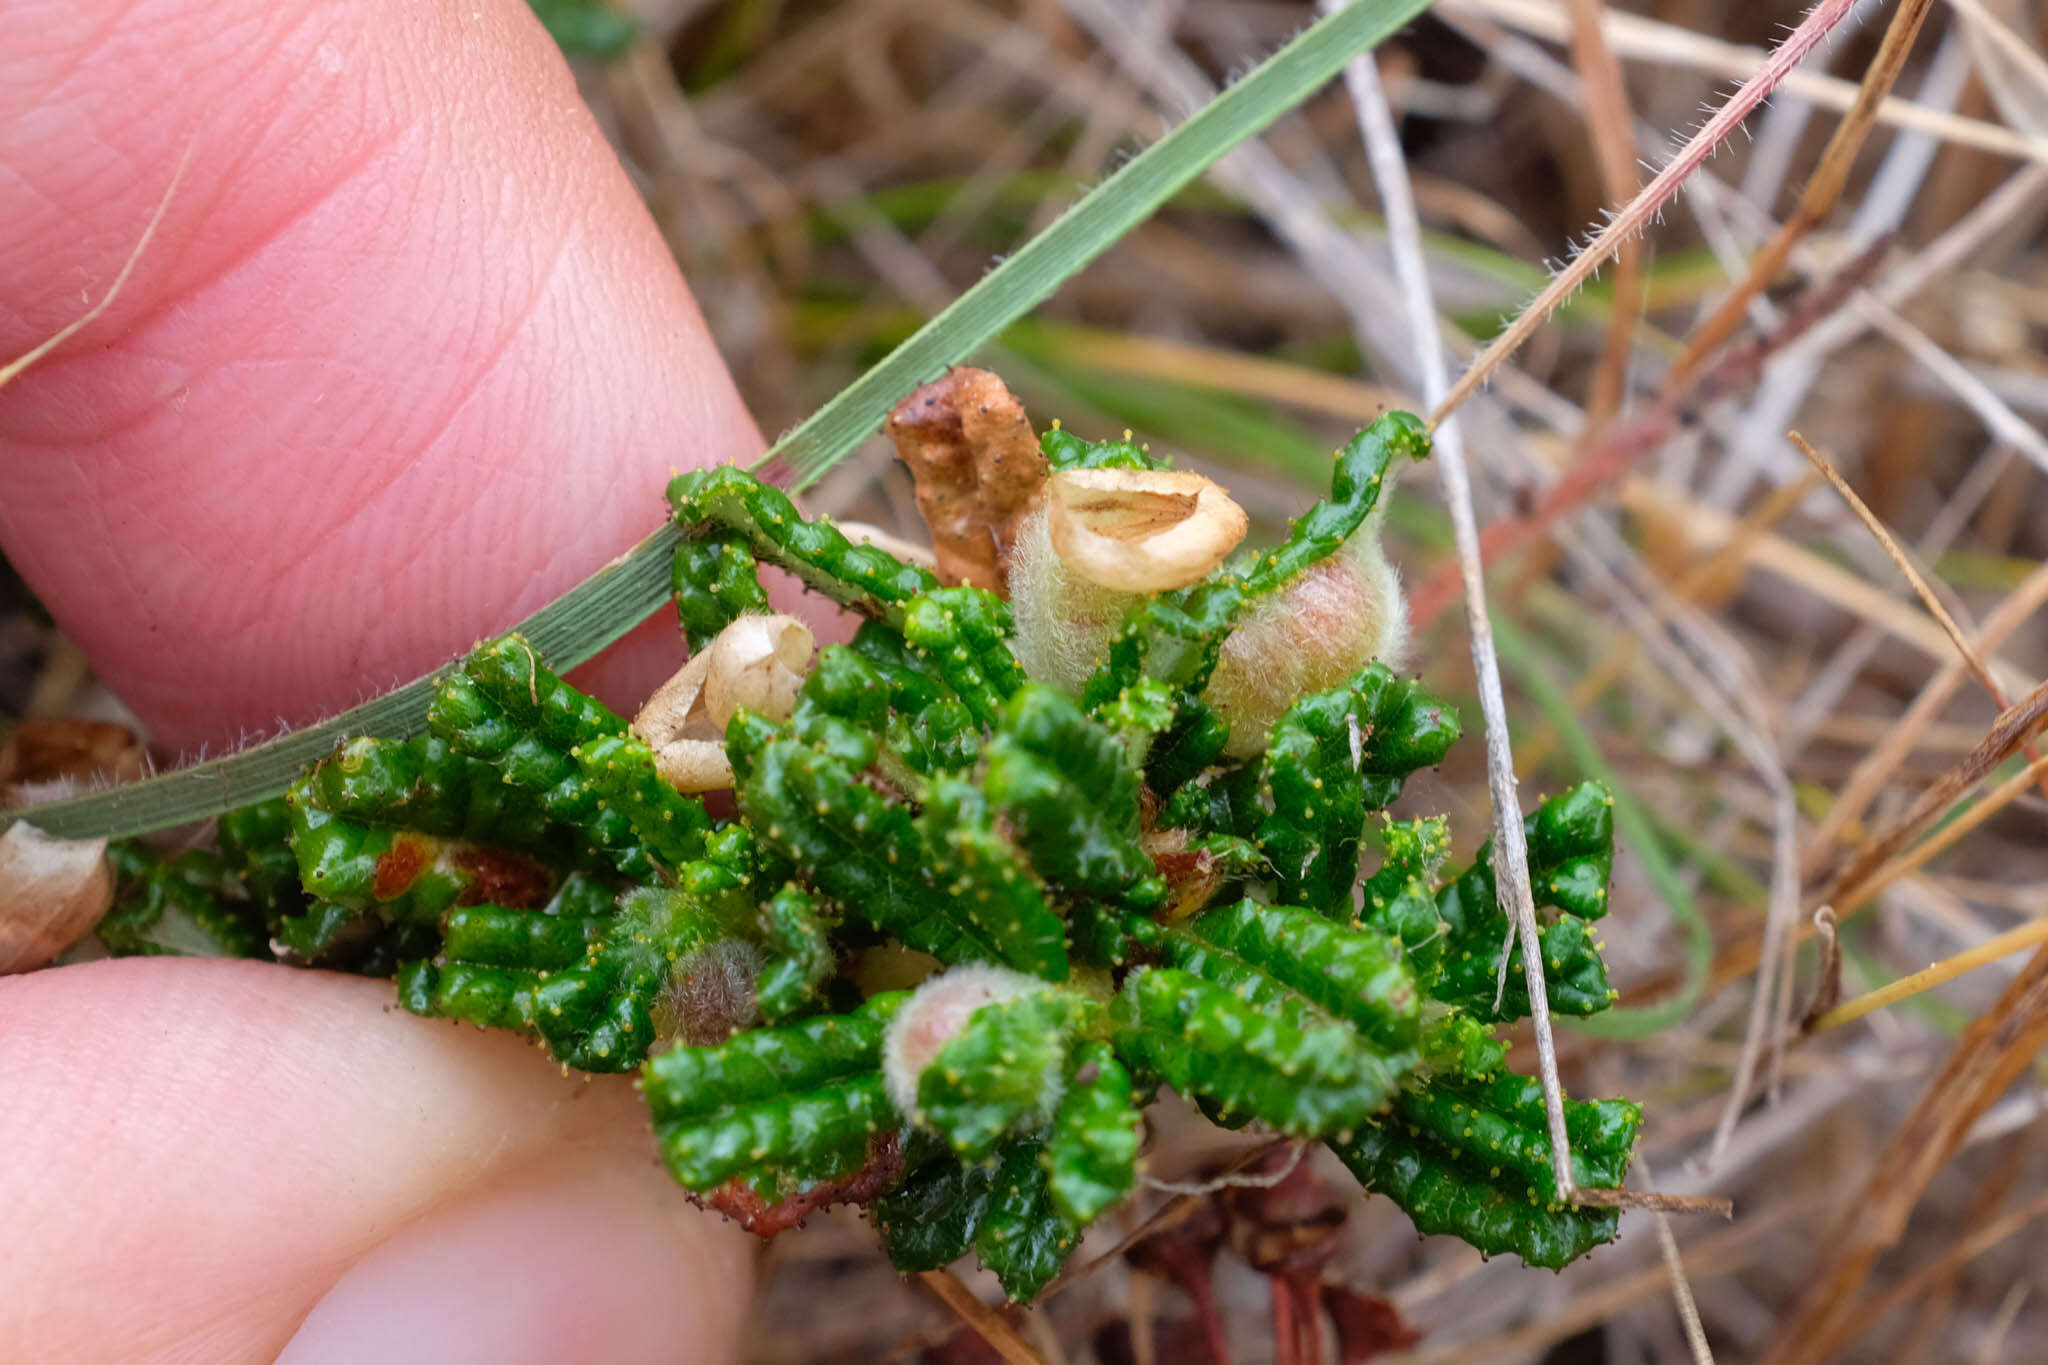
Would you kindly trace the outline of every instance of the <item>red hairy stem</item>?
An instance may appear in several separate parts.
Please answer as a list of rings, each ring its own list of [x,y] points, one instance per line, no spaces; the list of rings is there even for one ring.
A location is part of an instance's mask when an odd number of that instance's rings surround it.
[[[1694,425],[1708,405],[1755,381],[1770,358],[1842,306],[1865,282],[1890,249],[1890,235],[1877,239],[1835,276],[1809,290],[1785,316],[1779,326],[1730,350],[1719,362],[1682,387],[1661,396],[1645,410],[1602,431],[1580,448],[1574,461],[1525,514],[1493,522],[1481,534],[1482,561],[1489,566],[1533,541],[1557,520],[1621,479],[1634,465],[1680,429]],[[1424,630],[1463,590],[1459,566],[1453,562],[1432,573],[1409,598],[1412,629]]]
[[[1814,47],[1853,10],[1857,0],[1820,0],[1793,32],[1771,52],[1762,69],[1734,93],[1684,145],[1648,185],[1610,218],[1595,236],[1477,358],[1428,417],[1431,428],[1442,423],[1483,381],[1535,331],[1559,304],[1581,287],[1620,244],[1644,229],[1683,183]]]

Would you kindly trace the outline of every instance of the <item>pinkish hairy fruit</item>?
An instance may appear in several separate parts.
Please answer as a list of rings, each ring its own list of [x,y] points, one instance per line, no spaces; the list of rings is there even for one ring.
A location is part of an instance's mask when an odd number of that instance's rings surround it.
[[[883,1071],[890,1098],[903,1116],[916,1113],[920,1077],[940,1051],[960,1033],[971,1016],[984,1006],[1017,998],[1045,988],[1046,983],[1036,977],[998,966],[973,964],[951,968],[925,981],[893,1017],[883,1040]]]
[[[1380,548],[1377,523],[1368,523],[1340,552],[1300,573],[1277,596],[1252,603],[1223,645],[1220,661],[1203,696],[1231,726],[1226,755],[1242,759],[1262,751],[1273,724],[1297,698],[1331,689],[1374,661],[1398,670],[1407,644],[1407,615],[1396,572]]]

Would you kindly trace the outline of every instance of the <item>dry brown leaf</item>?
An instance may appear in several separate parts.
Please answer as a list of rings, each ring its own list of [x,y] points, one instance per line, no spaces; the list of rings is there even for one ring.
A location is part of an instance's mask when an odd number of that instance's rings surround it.
[[[0,806],[26,804],[38,788],[67,793],[100,783],[115,784],[139,780],[148,774],[148,762],[142,746],[133,731],[114,723],[70,718],[30,718],[17,725],[0,748]]]
[[[885,428],[914,480],[918,507],[933,533],[938,575],[947,584],[968,584],[1001,592],[1006,589],[1005,553],[1017,526],[1046,478],[1047,466],[1023,407],[992,372],[962,367],[913,392],[892,413]]]
[[[1974,1123],[2048,1043],[2048,948],[2034,954],[1991,1008],[1970,1026],[1945,1064],[1880,1155],[1865,1182],[1828,1234],[1816,1241],[1820,1260],[1802,1276],[1804,1287],[1764,1360],[1774,1365],[1834,1360],[1866,1321],[1859,1312],[1859,1291],[1882,1253],[1897,1243],[1931,1181],[1956,1151]]]

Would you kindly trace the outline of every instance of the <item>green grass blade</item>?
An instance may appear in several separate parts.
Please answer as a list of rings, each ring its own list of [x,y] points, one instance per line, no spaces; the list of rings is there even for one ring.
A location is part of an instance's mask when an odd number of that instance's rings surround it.
[[[1367,51],[1424,10],[1428,0],[1359,0],[1303,31],[1250,74],[1124,166],[778,443],[755,468],[801,489],[814,482],[878,427],[891,407],[908,392],[966,356],[1041,301],[1231,149],[1255,135],[1337,74],[1352,57]]]
[[[918,385],[964,359],[1047,296],[1235,146],[1254,136],[1337,74],[1348,60],[1370,49],[1424,10],[1429,0],[1361,0],[1309,27],[1187,121],[1129,162],[783,439],[754,468],[802,488],[816,481],[879,426],[890,407]],[[404,738],[423,731],[435,673],[328,720],[235,754],[129,786],[35,808],[33,823],[60,837],[126,837],[203,819],[277,794],[344,739],[364,735]],[[659,608],[666,599],[675,532],[664,529],[513,629],[524,635],[553,667],[562,671],[589,658]],[[22,815],[0,811],[0,830]]]
[[[407,738],[425,732],[427,708],[441,669],[323,722],[232,754],[142,782],[32,809],[32,824],[60,838],[128,837],[214,816],[237,807],[282,794],[292,781],[350,737]],[[565,669],[592,656],[632,629],[668,599],[670,567],[679,534],[666,526],[516,627],[549,664]],[[0,830],[31,811],[0,811]]]

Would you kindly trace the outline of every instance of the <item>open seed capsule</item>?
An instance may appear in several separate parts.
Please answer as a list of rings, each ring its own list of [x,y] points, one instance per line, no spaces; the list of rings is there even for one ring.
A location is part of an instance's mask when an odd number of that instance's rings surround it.
[[[0,835],[0,974],[28,971],[46,965],[91,930],[112,904],[114,877],[106,859],[107,840],[67,840],[52,836],[25,822],[17,822]]]

